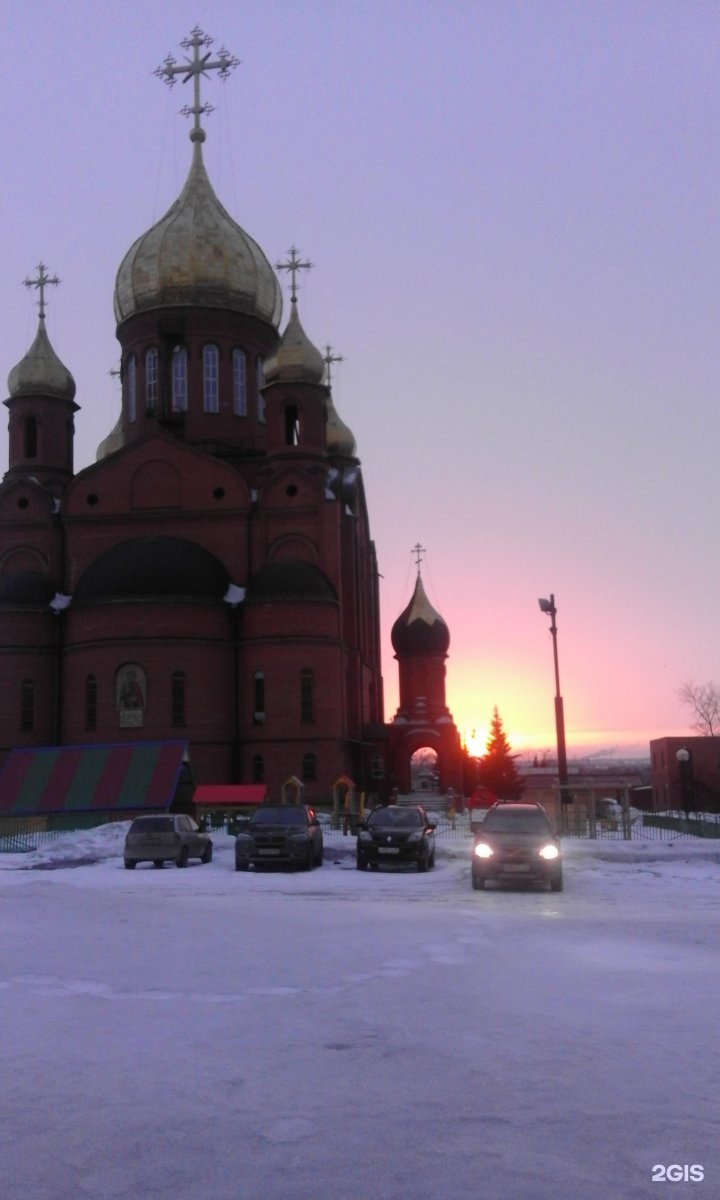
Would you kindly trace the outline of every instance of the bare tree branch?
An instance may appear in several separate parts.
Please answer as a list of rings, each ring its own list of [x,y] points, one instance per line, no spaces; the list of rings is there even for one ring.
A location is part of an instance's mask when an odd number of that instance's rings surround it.
[[[689,708],[694,718],[690,725],[691,729],[703,736],[720,736],[720,686],[711,682],[699,685],[687,682],[679,688],[677,693],[682,703]]]

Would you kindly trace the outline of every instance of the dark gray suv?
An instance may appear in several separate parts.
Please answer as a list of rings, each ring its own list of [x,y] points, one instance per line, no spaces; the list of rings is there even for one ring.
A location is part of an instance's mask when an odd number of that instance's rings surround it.
[[[380,864],[414,863],[419,871],[425,871],[435,866],[435,823],[431,822],[422,806],[388,805],[374,809],[360,826],[356,846],[356,865],[358,870],[372,869],[377,870]]]
[[[483,889],[487,880],[502,882],[549,884],[552,891],[561,891],[563,886],[561,845],[544,808],[537,803],[499,802],[488,809],[485,819],[475,834],[472,857],[472,887],[476,890]]]
[[[235,869],[239,871],[246,870],[252,865],[281,864],[302,867],[309,870],[314,866],[321,866],[323,859],[323,832],[312,808],[303,804],[269,805],[259,807],[245,828],[237,834],[235,846]]]

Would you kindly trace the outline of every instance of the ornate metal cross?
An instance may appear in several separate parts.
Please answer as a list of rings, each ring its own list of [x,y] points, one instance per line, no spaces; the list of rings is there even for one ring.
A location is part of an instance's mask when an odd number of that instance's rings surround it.
[[[44,320],[45,314],[45,289],[47,285],[57,286],[60,282],[59,278],[56,276],[51,277],[46,274],[45,264],[39,263],[37,268],[38,274],[36,279],[27,278],[23,281],[25,286],[29,288],[33,287],[39,291],[39,298],[38,305],[40,318]]]
[[[188,37],[179,44],[186,50],[192,49],[192,58],[186,57],[184,64],[178,64],[173,56],[169,53],[162,65],[155,70],[154,74],[165,81],[171,88],[177,82],[176,76],[183,75],[183,84],[192,78],[193,82],[193,104],[184,106],[181,111],[183,115],[195,117],[190,137],[194,141],[203,141],[205,136],[200,123],[200,114],[213,112],[213,106],[208,103],[200,104],[200,77],[217,70],[223,81],[241,61],[224,48],[220,49],[215,60],[210,62],[211,52],[201,55],[201,48],[210,47],[214,40],[196,26]]]
[[[412,553],[414,553],[416,557],[416,563],[418,571],[418,575],[420,572],[420,566],[422,559],[422,557],[426,552],[425,548],[421,546],[419,542],[412,548]]]
[[[328,387],[331,387],[331,367],[333,363],[345,361],[343,355],[332,355],[332,346],[328,345],[324,348],[326,352],[323,360],[326,365],[326,371],[327,377],[326,382]]]
[[[298,271],[311,269],[313,265],[310,261],[301,261],[298,257],[298,251],[296,247],[292,246],[289,251],[289,261],[285,263],[278,262],[276,265],[276,270],[287,270],[291,275],[291,302],[295,304],[297,296],[297,287],[296,276]]]

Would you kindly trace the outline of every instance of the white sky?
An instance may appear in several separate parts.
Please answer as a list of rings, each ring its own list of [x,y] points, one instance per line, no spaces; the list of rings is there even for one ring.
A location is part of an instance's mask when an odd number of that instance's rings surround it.
[[[322,871],[235,873],[232,838],[217,833],[212,864],[124,871],[121,854],[126,824],[66,838],[34,854],[0,856],[0,1068],[2,1079],[2,1200],[397,1200],[652,1200],[654,1166],[702,1165],[704,1183],[674,1183],[672,1196],[716,1196],[720,1169],[716,1116],[718,1017],[718,844],[714,843],[565,843],[565,891],[470,890],[468,842],[440,840],[435,871],[356,872],[352,839],[330,833]],[[81,858],[96,858],[94,865],[71,868]]]
[[[36,309],[21,283],[41,259],[63,282],[48,298],[49,337],[78,383],[77,466],[87,465],[116,418],[119,404],[112,299],[115,271],[129,244],[168,208],[183,183],[190,157],[181,86],[169,91],[151,73],[197,22],[243,61],[227,84],[208,83],[206,163],[219,197],[275,263],[293,242],[317,265],[301,283],[301,317],[309,336],[345,356],[334,377],[336,407],[357,437],[381,569],[387,716],[397,707],[397,683],[388,630],[409,599],[413,578],[411,546],[424,544],[427,592],[451,628],[448,700],[462,731],[486,727],[496,703],[517,749],[554,743],[551,646],[536,598],[554,591],[559,609],[561,672],[570,746],[646,748],[648,736],[686,731],[689,717],[676,696],[681,682],[720,678],[716,536],[718,103],[717,58],[720,12],[716,3],[631,0],[594,5],[522,0],[305,0],[243,5],[217,0],[200,10],[189,0],[32,1],[5,7],[1,100],[4,117],[3,268],[0,276],[5,374],[23,356],[35,333]]]

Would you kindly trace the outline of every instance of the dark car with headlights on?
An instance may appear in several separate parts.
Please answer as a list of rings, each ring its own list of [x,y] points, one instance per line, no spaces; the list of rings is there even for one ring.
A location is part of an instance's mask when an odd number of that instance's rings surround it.
[[[562,891],[563,884],[561,847],[545,809],[539,803],[499,802],[488,810],[483,823],[475,835],[472,856],[472,888],[482,890],[487,880],[502,882],[549,884],[552,891]]]
[[[418,871],[425,871],[435,866],[435,823],[430,821],[426,812],[420,805],[405,806],[387,805],[373,810],[365,821],[360,824],[356,846],[356,865],[358,870],[372,869],[377,870],[380,863],[399,864],[415,863]]]
[[[310,870],[314,866],[321,866],[323,859],[323,831],[313,809],[306,805],[288,804],[284,805],[264,805],[257,809],[245,828],[237,834],[235,846],[235,869],[239,871],[246,870],[252,865],[280,864],[300,867]]]
[[[199,858],[203,864],[212,861],[213,842],[209,836],[201,832],[195,821],[186,814],[161,814],[136,817],[126,836],[124,847],[124,865],[126,869],[134,869],[138,862],[149,861],[159,868],[167,861],[174,861],[179,868],[187,867],[190,858]]]

